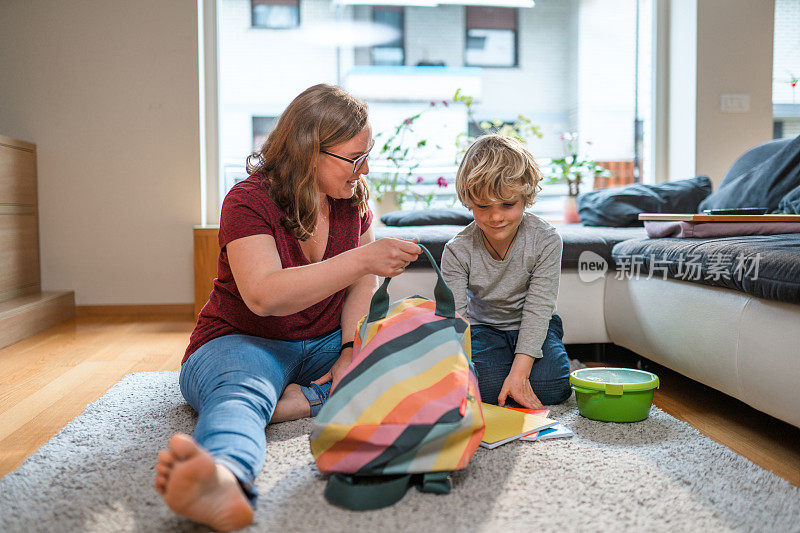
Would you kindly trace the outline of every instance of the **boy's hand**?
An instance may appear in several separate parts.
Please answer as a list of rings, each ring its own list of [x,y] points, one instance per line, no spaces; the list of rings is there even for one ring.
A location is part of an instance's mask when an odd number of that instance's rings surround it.
[[[516,354],[515,359],[510,372],[504,382],[498,397],[498,405],[504,406],[506,401],[509,396],[525,408],[536,409],[543,409],[544,407],[533,391],[529,381],[530,373],[533,363],[533,358],[524,354]]]

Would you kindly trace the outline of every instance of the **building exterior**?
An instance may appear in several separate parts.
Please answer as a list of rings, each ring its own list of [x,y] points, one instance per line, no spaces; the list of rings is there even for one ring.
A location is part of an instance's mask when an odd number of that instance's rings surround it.
[[[563,145],[560,134],[577,131],[589,156],[598,161],[631,161],[634,157],[634,113],[647,118],[651,110],[650,53],[651,17],[650,2],[622,0],[537,0],[533,7],[506,7],[524,0],[488,2],[494,6],[474,6],[469,2],[409,0],[403,5],[362,4],[360,0],[218,0],[220,148],[222,197],[235,180],[242,178],[244,159],[259,144],[275,119],[296,94],[316,83],[338,84],[369,102],[374,132],[389,130],[405,118],[426,109],[414,132],[429,142],[418,154],[428,184],[439,175],[454,172],[457,154],[455,137],[470,130],[464,105],[441,105],[441,100],[451,100],[456,88],[475,98],[475,118],[511,122],[522,113],[540,127],[542,138],[530,138],[528,147],[541,163],[562,155]],[[373,153],[372,170],[381,168],[378,154]],[[644,134],[650,135],[650,120],[644,120]],[[563,193],[556,185],[547,190]]]

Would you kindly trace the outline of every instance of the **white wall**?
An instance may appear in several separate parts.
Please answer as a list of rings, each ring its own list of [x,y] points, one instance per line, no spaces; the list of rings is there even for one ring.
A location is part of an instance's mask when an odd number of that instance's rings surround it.
[[[732,163],[747,149],[773,138],[772,84],[774,17],[774,2],[763,0],[703,0],[698,2],[697,113],[696,173],[709,175],[716,187]],[[720,96],[727,93],[750,94],[750,111],[746,113],[723,113],[720,109]]]
[[[747,149],[772,139],[772,87],[774,2],[762,0],[673,0],[671,4],[670,93],[670,179],[681,179],[700,174],[708,175],[716,188],[733,162]],[[725,113],[720,110],[721,94],[749,94],[750,111],[742,113]],[[694,39],[697,47],[690,45]]]
[[[42,279],[43,289],[74,289],[77,304],[187,303],[193,301],[192,225],[200,222],[199,136],[198,129],[197,0],[88,1],[15,0],[3,2],[0,34],[0,133],[37,143]]]
[[[414,66],[421,61],[443,61],[446,66],[462,66],[465,42],[465,11],[463,7],[457,6],[440,6],[435,8],[427,7],[406,7],[405,12],[405,41],[406,53],[405,64]]]

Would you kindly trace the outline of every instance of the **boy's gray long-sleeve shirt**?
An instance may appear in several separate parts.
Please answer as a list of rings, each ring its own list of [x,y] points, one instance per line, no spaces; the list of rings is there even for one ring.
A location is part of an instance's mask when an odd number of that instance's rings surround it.
[[[474,221],[446,244],[442,257],[441,268],[445,280],[453,291],[457,312],[472,325],[489,325],[501,330],[520,330],[515,353],[522,353],[537,358],[542,357],[542,348],[557,299],[561,268],[562,240],[554,227],[534,214],[525,212],[515,240],[506,260],[500,261],[491,257],[484,244],[481,232]]]

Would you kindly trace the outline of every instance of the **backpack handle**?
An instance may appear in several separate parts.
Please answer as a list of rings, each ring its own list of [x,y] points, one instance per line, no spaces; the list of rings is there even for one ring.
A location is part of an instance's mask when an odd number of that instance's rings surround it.
[[[350,475],[342,474],[332,474],[329,479],[323,495],[329,502],[344,508],[354,510],[373,510],[391,505],[401,500],[412,485],[412,474],[386,477],[380,482],[376,483],[358,484],[358,479]]]
[[[436,272],[438,277],[434,291],[436,306],[435,314],[439,316],[450,318],[455,318],[455,303],[453,293],[444,280],[440,269],[429,251],[425,246],[418,244],[427,257],[430,263]],[[387,277],[381,286],[372,297],[369,313],[363,324],[370,323],[385,318],[388,313],[389,301],[388,286],[391,279]]]
[[[343,508],[354,510],[373,510],[391,505],[401,500],[412,485],[416,485],[421,492],[427,492],[437,494],[447,494],[451,491],[450,472],[437,471],[418,474],[408,474],[393,476],[382,476],[378,477],[351,475],[334,473],[329,478],[324,494],[328,501]],[[359,481],[371,481],[360,485]]]

